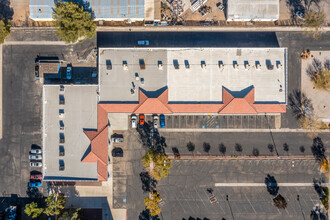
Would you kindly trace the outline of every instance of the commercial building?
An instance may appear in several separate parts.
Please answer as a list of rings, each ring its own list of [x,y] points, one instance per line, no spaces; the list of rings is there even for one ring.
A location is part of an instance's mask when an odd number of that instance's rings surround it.
[[[108,156],[109,140],[111,136],[109,126],[113,126],[110,115],[115,113],[126,114],[126,120],[130,114],[194,114],[198,115],[209,114],[278,114],[286,112],[287,96],[287,48],[99,48],[99,85],[70,85],[64,86],[44,85],[44,125],[43,130],[44,152],[44,181],[104,181],[108,178],[107,166],[109,161]],[[61,150],[65,149],[65,155],[61,155]]]
[[[227,21],[252,21],[250,22],[257,21],[277,21],[279,18],[279,0],[253,0],[255,1],[247,0],[228,0],[227,5],[226,11],[226,15]]]

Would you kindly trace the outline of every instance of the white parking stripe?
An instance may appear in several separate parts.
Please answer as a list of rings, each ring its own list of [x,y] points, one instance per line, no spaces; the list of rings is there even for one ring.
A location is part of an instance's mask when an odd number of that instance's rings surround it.
[[[215,187],[261,187],[259,186],[264,187],[267,185],[264,183],[215,183]],[[313,183],[279,183],[276,185],[286,187],[292,187],[292,186],[296,187],[313,186]]]

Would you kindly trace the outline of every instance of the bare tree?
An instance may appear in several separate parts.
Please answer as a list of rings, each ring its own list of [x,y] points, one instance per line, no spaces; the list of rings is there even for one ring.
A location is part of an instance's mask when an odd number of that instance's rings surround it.
[[[287,203],[284,197],[280,194],[278,194],[273,200],[274,205],[278,208],[281,209],[285,209],[287,207]]]

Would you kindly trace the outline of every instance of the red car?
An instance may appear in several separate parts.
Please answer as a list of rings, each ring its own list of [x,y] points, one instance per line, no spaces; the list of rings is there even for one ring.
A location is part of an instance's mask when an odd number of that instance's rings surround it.
[[[42,174],[37,174],[33,175],[30,175],[30,179],[33,180],[42,180]]]
[[[145,118],[144,114],[140,114],[139,117],[139,123],[141,128],[144,126],[145,122]]]

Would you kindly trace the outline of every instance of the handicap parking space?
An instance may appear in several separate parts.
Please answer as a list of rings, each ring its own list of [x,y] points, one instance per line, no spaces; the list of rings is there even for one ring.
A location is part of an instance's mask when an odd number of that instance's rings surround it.
[[[262,115],[166,115],[165,117],[166,123],[165,127],[169,129],[173,128],[180,129],[197,129],[201,128],[208,129],[269,129],[267,128],[275,129],[275,115],[266,115],[268,116]]]

